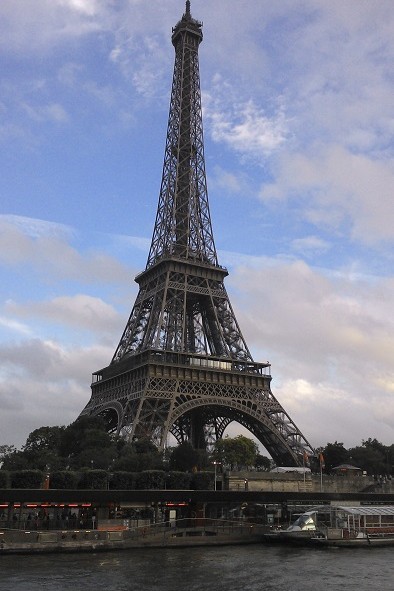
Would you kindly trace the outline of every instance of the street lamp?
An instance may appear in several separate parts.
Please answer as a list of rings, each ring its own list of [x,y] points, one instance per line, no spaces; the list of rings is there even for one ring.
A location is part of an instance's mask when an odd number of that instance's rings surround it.
[[[220,466],[221,464],[221,462],[215,461],[213,462],[214,468],[214,489],[216,492],[217,488],[217,466]]]

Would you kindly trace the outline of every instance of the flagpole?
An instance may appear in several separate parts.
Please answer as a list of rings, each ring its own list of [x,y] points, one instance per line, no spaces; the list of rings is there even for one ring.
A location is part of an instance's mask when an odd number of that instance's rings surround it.
[[[320,492],[323,492],[323,484],[322,471],[325,464],[324,463],[324,457],[322,453],[320,451],[319,455],[320,471]]]
[[[322,471],[322,467],[321,456],[320,459],[320,492],[323,492],[323,488]]]

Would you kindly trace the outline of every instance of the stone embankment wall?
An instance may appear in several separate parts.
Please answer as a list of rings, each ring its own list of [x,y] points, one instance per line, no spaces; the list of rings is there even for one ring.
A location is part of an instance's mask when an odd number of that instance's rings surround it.
[[[290,472],[286,473],[256,472],[226,472],[223,476],[223,481],[222,485],[224,490],[242,490],[276,492],[319,492],[336,493],[359,492],[371,492],[394,493],[394,480],[380,481],[375,480],[372,476],[362,475],[323,475],[322,480],[319,474],[305,474],[305,479],[303,474]]]

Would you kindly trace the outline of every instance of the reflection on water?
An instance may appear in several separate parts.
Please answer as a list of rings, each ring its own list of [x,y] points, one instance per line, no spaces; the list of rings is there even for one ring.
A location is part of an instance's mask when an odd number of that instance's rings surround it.
[[[293,548],[282,546],[255,545],[250,546],[206,548],[134,550],[109,553],[26,556],[0,556],[0,591],[40,591],[45,590],[68,591],[155,591],[206,591],[320,591],[368,591],[372,588],[388,591],[392,588],[392,560],[394,548],[336,549]]]

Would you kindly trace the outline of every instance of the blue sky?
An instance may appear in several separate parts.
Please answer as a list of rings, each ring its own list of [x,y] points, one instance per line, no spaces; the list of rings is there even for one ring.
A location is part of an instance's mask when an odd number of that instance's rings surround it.
[[[207,175],[214,234],[220,260],[231,271],[226,283],[241,329],[256,360],[272,362],[273,392],[314,447],[338,440],[351,447],[372,436],[387,444],[394,443],[394,252],[394,139],[394,13],[391,0],[290,0],[253,2],[244,0],[192,0],[192,16],[204,22],[200,59]],[[42,425],[68,424],[76,418],[90,397],[90,373],[110,363],[137,293],[133,276],[144,268],[152,233],[161,178],[174,55],[170,31],[185,10],[182,0],[34,0],[2,0],[0,7],[0,241],[0,443],[22,445],[30,431]]]

